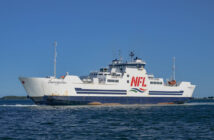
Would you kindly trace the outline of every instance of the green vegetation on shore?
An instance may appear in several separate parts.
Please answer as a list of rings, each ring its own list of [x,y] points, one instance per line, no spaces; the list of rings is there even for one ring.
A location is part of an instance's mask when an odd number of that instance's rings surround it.
[[[210,97],[205,97],[199,98],[193,97],[194,100],[201,100],[206,99],[204,100],[210,99],[214,99],[214,96],[208,96]]]
[[[1,100],[27,100],[28,99],[27,96],[5,96],[1,98],[0,99]]]

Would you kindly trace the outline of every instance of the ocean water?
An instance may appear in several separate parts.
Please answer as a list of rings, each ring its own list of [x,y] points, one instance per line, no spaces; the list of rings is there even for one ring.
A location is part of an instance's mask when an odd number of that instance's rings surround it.
[[[208,140],[214,139],[214,101],[204,102],[194,102],[181,105],[130,105],[108,106],[39,106],[35,105],[29,100],[11,100],[9,101],[0,101],[0,139],[19,139],[23,140],[28,139],[33,139],[44,140],[49,139],[53,140],[58,139],[70,139],[105,140],[119,139],[124,140],[128,139],[135,140],[133,139],[145,140],[149,139],[154,140],[169,140],[174,139],[179,140]]]

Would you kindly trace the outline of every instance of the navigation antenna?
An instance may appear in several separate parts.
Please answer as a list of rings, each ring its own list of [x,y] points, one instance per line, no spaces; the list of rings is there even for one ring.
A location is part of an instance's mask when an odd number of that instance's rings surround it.
[[[120,62],[121,60],[122,62],[121,50],[119,48],[118,53]]]
[[[54,76],[56,79],[56,64],[57,50],[56,49],[57,45],[57,41],[54,41]]]
[[[133,61],[134,53],[132,50],[129,55],[131,58],[131,63]]]
[[[172,75],[173,73],[172,77],[173,75],[172,80],[175,80],[175,57],[173,57],[173,62],[172,71],[173,72]]]

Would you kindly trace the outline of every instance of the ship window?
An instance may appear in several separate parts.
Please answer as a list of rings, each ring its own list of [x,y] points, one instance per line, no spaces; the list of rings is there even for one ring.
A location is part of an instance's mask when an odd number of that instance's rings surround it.
[[[118,83],[119,81],[120,80],[109,79],[106,81],[110,82],[114,82]]]
[[[129,80],[127,80],[127,83],[129,83]]]
[[[129,77],[129,74],[126,76]]]
[[[162,82],[150,82],[150,84],[158,84],[162,85]]]

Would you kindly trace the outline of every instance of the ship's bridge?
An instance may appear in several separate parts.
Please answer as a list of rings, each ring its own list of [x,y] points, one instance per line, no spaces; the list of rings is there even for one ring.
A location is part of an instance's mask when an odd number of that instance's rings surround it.
[[[118,60],[116,59],[111,62],[113,63],[109,65],[109,67],[110,69],[115,68],[117,68],[122,69],[126,67],[133,68],[144,68],[146,64],[143,60],[137,57],[132,61],[130,62],[122,62],[122,60]]]

